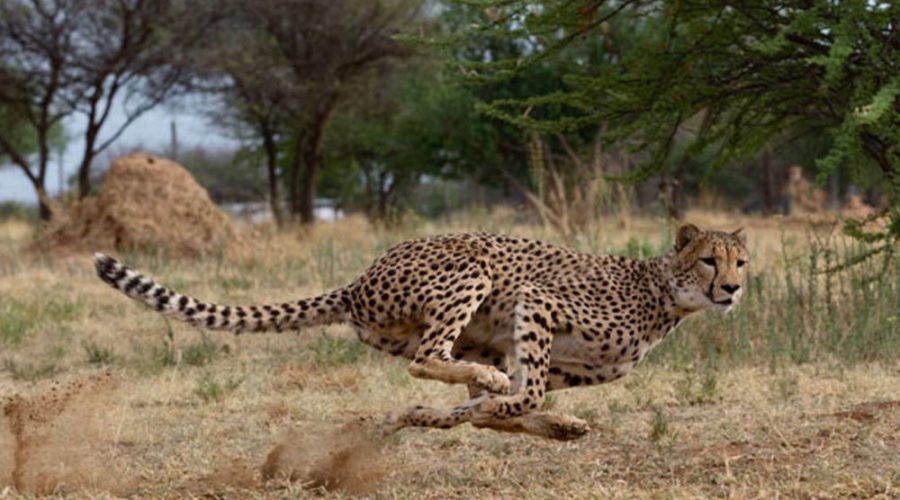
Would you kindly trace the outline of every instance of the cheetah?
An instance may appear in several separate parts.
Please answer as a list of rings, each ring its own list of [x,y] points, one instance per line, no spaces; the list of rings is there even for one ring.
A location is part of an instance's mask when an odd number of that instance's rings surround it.
[[[704,230],[687,223],[678,229],[674,247],[667,255],[641,260],[612,255],[596,256],[538,241],[503,235],[476,233],[437,236],[403,242],[387,251],[350,285],[312,298],[259,306],[226,306],[205,302],[175,292],[104,254],[95,255],[98,276],[112,287],[168,316],[208,329],[242,332],[281,331],[341,322],[350,324],[361,341],[377,349],[411,360],[408,370],[411,376],[467,386],[470,400],[451,409],[417,406],[389,414],[386,421],[391,432],[406,427],[450,428],[467,422],[477,427],[564,440],[579,438],[589,430],[587,423],[573,416],[539,411],[548,391],[611,382],[624,376],[688,316],[705,308],[726,313],[739,301],[749,258],[744,231],[725,232]]]

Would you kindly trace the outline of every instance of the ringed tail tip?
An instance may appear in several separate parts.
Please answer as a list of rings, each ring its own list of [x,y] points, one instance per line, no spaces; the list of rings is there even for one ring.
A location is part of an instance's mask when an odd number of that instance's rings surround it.
[[[95,267],[98,275],[102,280],[110,284],[113,284],[121,278],[124,273],[117,260],[105,254],[97,252],[94,256]]]

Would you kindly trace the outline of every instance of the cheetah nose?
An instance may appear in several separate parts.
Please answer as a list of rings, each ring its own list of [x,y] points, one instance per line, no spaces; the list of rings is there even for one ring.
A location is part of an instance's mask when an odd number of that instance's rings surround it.
[[[730,294],[734,294],[736,291],[740,289],[740,285],[734,285],[724,284],[720,286],[722,287],[721,288]]]

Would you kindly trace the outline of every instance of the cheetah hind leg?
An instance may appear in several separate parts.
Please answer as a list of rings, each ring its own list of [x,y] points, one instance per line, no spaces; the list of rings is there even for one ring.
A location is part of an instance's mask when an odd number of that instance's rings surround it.
[[[548,412],[534,412],[515,417],[498,418],[493,416],[473,415],[473,410],[477,400],[449,410],[421,406],[417,406],[400,413],[391,413],[386,417],[383,427],[385,435],[390,435],[406,427],[426,427],[446,429],[468,422],[479,428],[487,428],[502,432],[527,434],[554,440],[565,441],[577,439],[588,433],[590,429],[586,422],[573,416]]]
[[[385,435],[390,435],[406,427],[426,427],[448,429],[469,421],[471,416],[471,404],[462,405],[449,410],[418,405],[400,412],[390,412],[385,418],[383,426]]]
[[[587,434],[590,430],[589,425],[584,421],[574,416],[549,412],[533,412],[516,417],[502,418],[489,418],[482,420],[472,420],[473,426],[480,428],[489,428],[500,432],[523,433],[560,441],[568,441],[580,438]]]

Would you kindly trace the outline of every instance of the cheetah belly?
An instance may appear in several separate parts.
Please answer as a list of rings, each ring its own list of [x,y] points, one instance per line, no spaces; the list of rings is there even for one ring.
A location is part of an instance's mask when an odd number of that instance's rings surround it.
[[[555,336],[551,350],[550,375],[548,386],[549,391],[581,385],[590,385],[606,383],[620,378],[629,373],[638,362],[628,357],[621,357],[612,352],[604,352],[597,345],[586,342],[576,335],[563,334]]]
[[[489,318],[476,315],[468,326],[464,329],[460,338],[460,343],[474,345],[511,356],[514,352],[513,329],[512,325],[492,324]]]

